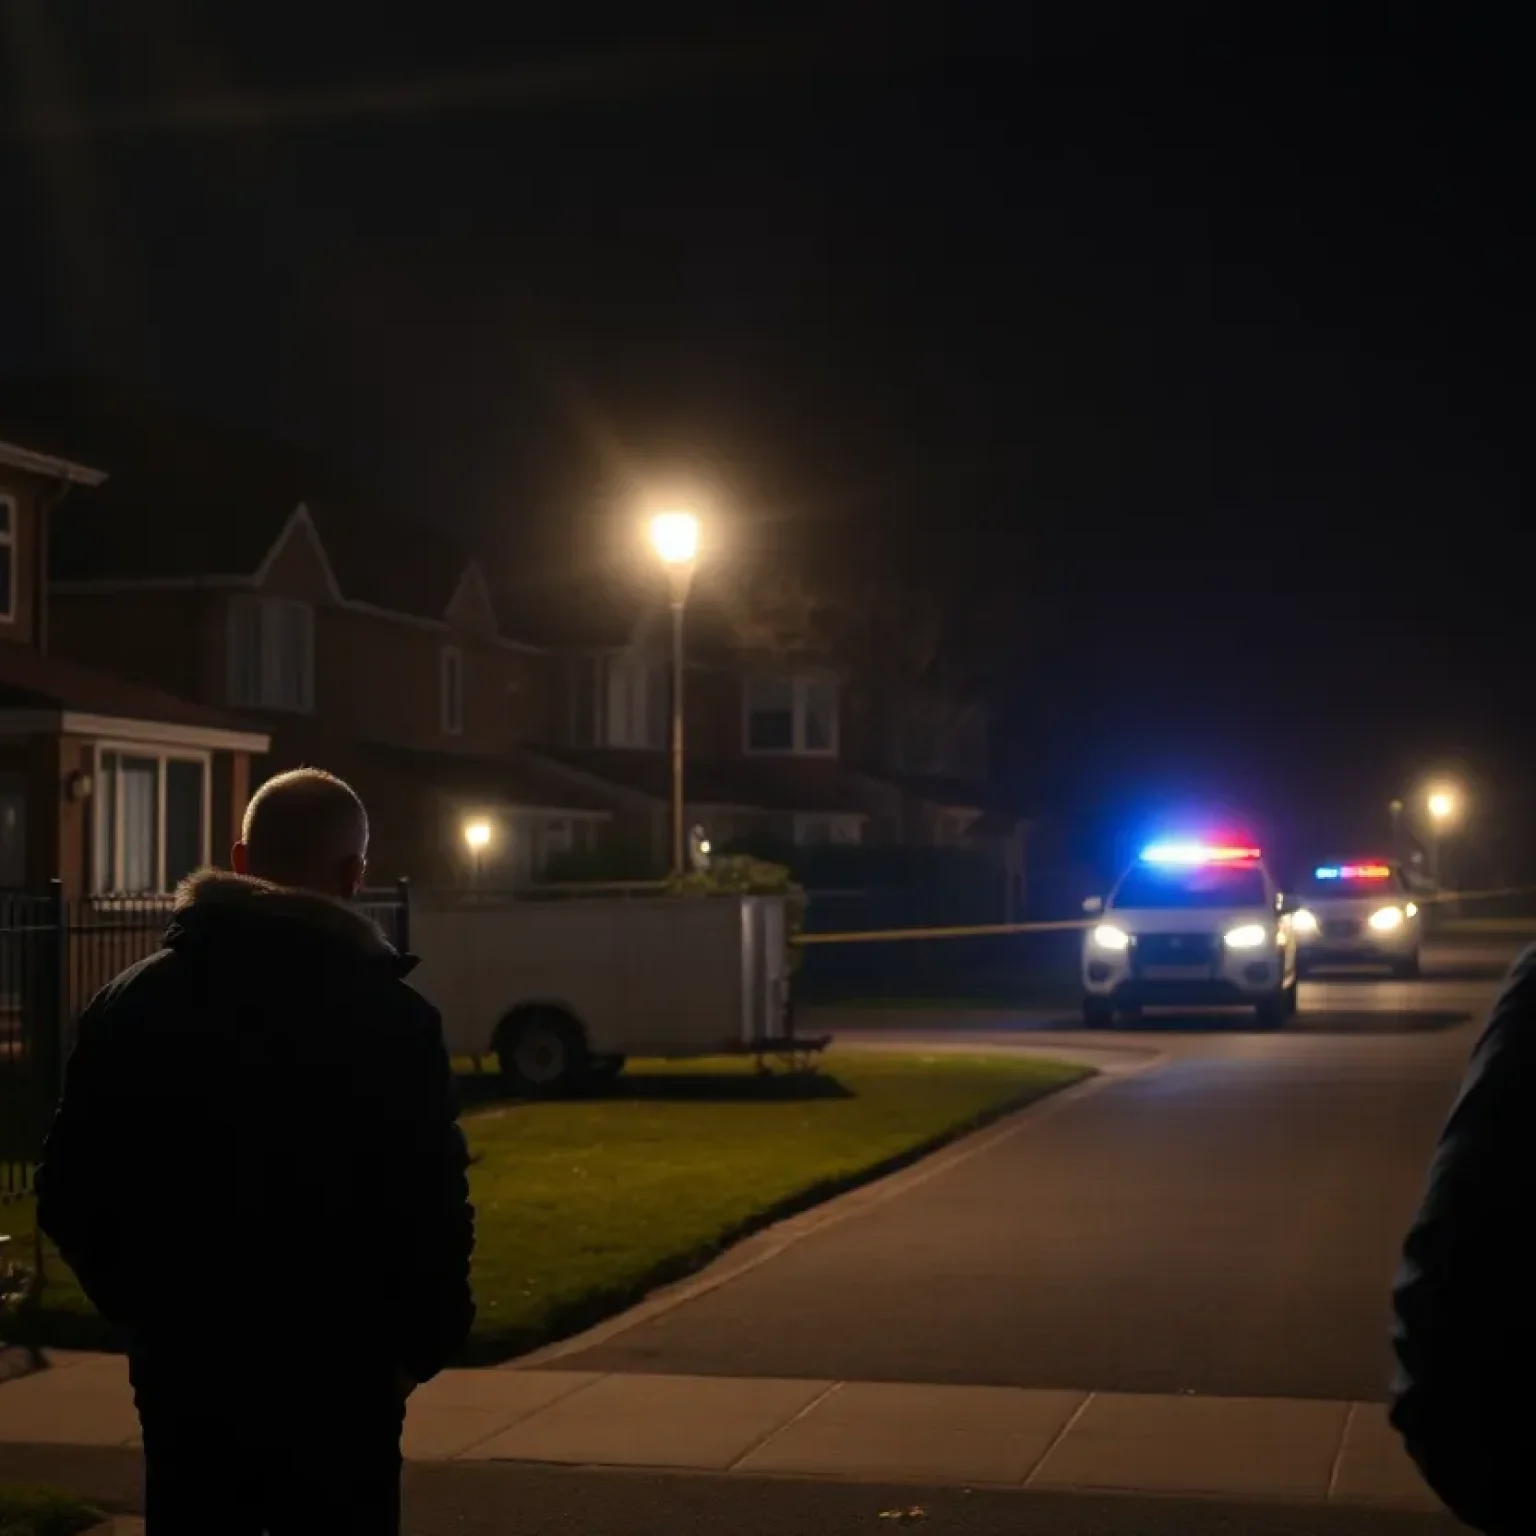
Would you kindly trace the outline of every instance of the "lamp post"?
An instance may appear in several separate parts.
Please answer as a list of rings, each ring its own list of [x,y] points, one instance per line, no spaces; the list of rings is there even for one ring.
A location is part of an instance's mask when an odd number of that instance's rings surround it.
[[[1436,887],[1440,886],[1442,881],[1442,844],[1445,831],[1459,815],[1461,808],[1460,797],[1454,790],[1444,787],[1431,790],[1426,796],[1425,803],[1431,829],[1431,871]]]
[[[650,538],[654,551],[667,571],[672,622],[671,750],[671,852],[673,873],[680,876],[688,870],[684,804],[684,610],[698,555],[700,527],[698,517],[685,511],[661,512],[650,521]]]
[[[492,839],[492,829],[488,821],[476,818],[466,821],[463,828],[463,837],[471,858],[472,866],[472,885],[477,891],[481,883],[482,858]]]

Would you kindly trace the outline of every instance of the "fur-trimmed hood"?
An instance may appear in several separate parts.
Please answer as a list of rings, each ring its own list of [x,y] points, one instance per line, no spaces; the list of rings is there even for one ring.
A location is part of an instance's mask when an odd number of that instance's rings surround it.
[[[318,937],[329,938],[366,956],[383,957],[397,955],[379,927],[368,915],[348,903],[317,893],[211,868],[198,871],[184,879],[177,888],[173,906],[173,927],[191,932],[221,925],[223,920],[251,919],[296,925]]]

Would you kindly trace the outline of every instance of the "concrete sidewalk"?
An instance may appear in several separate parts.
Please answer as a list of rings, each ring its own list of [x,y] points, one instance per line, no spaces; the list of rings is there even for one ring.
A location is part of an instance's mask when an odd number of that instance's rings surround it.
[[[936,1485],[1201,1496],[1439,1509],[1398,1446],[1379,1404],[1275,1399],[1152,1396],[1009,1388],[631,1375],[513,1369],[447,1372],[413,1397],[404,1441],[407,1457],[416,1461],[511,1462]],[[137,1425],[122,1361],[116,1357],[59,1354],[50,1369],[0,1387],[0,1443],[136,1446]]]

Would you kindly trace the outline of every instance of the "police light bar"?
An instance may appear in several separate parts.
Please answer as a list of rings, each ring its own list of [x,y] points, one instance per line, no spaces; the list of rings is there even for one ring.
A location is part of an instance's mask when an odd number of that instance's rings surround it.
[[[1141,857],[1144,862],[1161,865],[1194,866],[1215,863],[1245,863],[1258,861],[1262,856],[1258,848],[1197,843],[1179,843],[1155,844],[1143,850]]]
[[[1392,868],[1384,863],[1324,866],[1315,869],[1315,878],[1319,880],[1384,880],[1390,878]]]

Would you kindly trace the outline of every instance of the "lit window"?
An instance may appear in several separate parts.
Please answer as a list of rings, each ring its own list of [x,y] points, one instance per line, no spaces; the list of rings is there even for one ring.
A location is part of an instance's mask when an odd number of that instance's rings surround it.
[[[463,730],[464,667],[462,651],[455,647],[443,647],[440,658],[440,725],[444,734],[459,735]]]
[[[232,706],[308,713],[314,710],[313,610],[306,604],[283,599],[239,596],[230,602],[228,621],[228,701]]]
[[[746,689],[744,743],[746,752],[806,755],[834,755],[838,745],[838,689],[834,681],[810,677],[784,678],[761,677],[749,680]]]
[[[207,863],[207,759],[102,747],[99,752],[94,801],[93,888],[97,894],[135,894],[168,892],[185,876]]]

